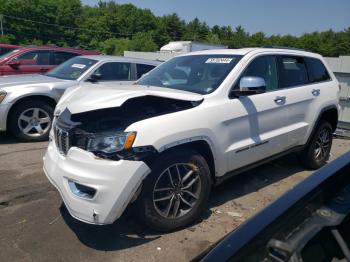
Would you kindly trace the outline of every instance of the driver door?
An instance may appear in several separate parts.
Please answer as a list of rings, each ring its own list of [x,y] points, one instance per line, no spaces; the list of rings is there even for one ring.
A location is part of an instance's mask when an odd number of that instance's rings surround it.
[[[241,96],[238,98],[232,98],[227,111],[228,117],[226,126],[229,136],[230,142],[226,151],[229,170],[233,170],[259,161],[281,152],[288,147],[288,131],[285,126],[288,126],[288,116],[286,104],[286,97],[285,90],[279,89],[277,69],[277,58],[273,55],[265,55],[256,57],[252,60],[238,80],[234,88],[239,88],[239,83],[241,78],[247,76],[264,78],[266,85],[266,92],[264,93],[246,96]]]
[[[50,51],[48,50],[40,50],[38,51],[30,51],[20,55],[13,60],[19,62],[19,65],[15,67],[9,66],[11,69],[11,74],[37,74],[37,73],[41,74],[46,73],[46,72],[54,67],[50,62],[51,58],[50,57]]]
[[[120,82],[124,84],[132,84],[136,80],[135,73],[134,71],[131,63],[123,62],[106,62],[96,69],[93,74],[98,75],[99,79],[98,81],[103,82],[109,82],[113,81],[116,82]]]

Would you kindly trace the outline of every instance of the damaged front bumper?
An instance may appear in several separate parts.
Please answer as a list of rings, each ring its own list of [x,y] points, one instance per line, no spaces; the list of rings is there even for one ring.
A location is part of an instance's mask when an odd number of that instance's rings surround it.
[[[44,157],[44,171],[49,180],[58,190],[70,214],[77,219],[87,223],[98,224],[110,224],[120,217],[141,184],[143,180],[150,172],[150,168],[142,161],[135,161],[123,160],[115,161],[100,159],[96,158],[94,154],[75,147],[70,148],[66,156],[61,155],[58,151],[54,143],[50,142],[46,153]]]

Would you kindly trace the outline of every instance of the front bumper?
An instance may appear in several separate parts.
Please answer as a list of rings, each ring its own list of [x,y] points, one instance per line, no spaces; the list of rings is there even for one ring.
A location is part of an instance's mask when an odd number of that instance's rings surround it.
[[[6,122],[7,124],[7,119],[8,113],[10,109],[12,104],[8,104],[4,103],[6,104],[0,104],[0,131],[6,131],[7,127]]]
[[[77,219],[87,223],[96,224],[110,224],[120,217],[123,212],[143,180],[150,171],[149,167],[143,162],[139,161],[130,161],[124,160],[116,161],[97,159],[93,154],[78,148],[72,147],[66,156],[61,155],[58,151],[54,143],[50,142],[46,153],[44,157],[44,171],[49,180],[58,190],[70,214]],[[72,181],[92,188],[96,190],[95,195],[90,199],[80,197],[73,193],[68,181]]]

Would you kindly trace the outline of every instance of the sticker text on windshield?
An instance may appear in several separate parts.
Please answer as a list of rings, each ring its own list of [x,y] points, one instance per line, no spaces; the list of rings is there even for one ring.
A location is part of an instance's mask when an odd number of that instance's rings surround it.
[[[234,59],[230,58],[208,58],[206,62],[204,63],[209,63],[224,64],[228,64]]]
[[[70,67],[75,68],[77,68],[82,69],[86,67],[86,65],[82,64],[74,64]]]

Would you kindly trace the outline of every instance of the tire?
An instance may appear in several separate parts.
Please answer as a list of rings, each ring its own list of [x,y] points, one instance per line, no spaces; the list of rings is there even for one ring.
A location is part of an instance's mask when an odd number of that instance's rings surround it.
[[[317,127],[311,139],[304,149],[304,150],[299,153],[299,159],[306,168],[313,170],[317,169],[325,165],[329,157],[332,144],[332,137],[333,131],[332,127],[330,123],[323,120]]]
[[[207,205],[211,189],[212,182],[209,168],[207,163],[203,156],[192,150],[179,150],[166,152],[160,155],[158,159],[152,164],[152,171],[147,177],[144,182],[141,193],[136,202],[136,206],[139,218],[147,225],[155,230],[164,232],[171,231],[182,228],[194,222],[201,214]],[[177,171],[178,169],[183,182],[178,183]],[[167,198],[171,195],[173,200],[170,199],[162,201],[157,200],[163,198]],[[158,191],[161,187],[166,188],[173,188],[170,190],[162,190]],[[171,185],[170,176],[172,177],[174,187]],[[186,187],[195,180],[195,182],[187,189]],[[184,191],[190,191],[193,195]],[[171,176],[167,171],[169,168]],[[194,205],[191,208],[188,204]],[[191,171],[191,174],[186,177]],[[179,189],[182,185],[182,189]],[[171,208],[169,209],[169,203]],[[176,206],[178,207],[176,212]]]
[[[26,142],[32,142],[43,141],[48,140],[50,130],[53,118],[53,114],[54,108],[50,105],[42,101],[38,100],[27,100],[15,106],[10,115],[9,116],[9,129],[10,133],[20,140]]]

